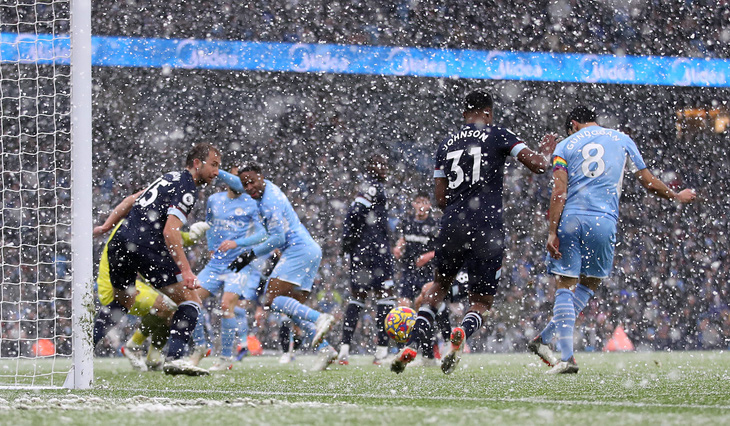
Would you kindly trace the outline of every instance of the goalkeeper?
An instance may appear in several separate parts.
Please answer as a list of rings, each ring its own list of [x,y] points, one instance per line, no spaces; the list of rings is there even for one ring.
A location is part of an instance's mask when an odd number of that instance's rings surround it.
[[[148,369],[161,370],[164,363],[164,356],[162,352],[169,334],[169,321],[177,306],[170,298],[159,292],[139,275],[135,283],[136,294],[133,307],[128,313],[142,318],[132,337],[121,347],[121,352],[130,362],[134,369],[144,371]],[[106,243],[100,261],[97,282],[99,300],[102,306],[94,321],[94,348],[108,332],[119,320],[124,313],[120,306],[114,300],[114,292],[109,275],[108,251]],[[136,200],[142,192],[141,191],[124,199],[112,212],[103,225],[95,227],[93,231],[94,237],[99,237],[114,228],[107,242],[111,239]],[[204,222],[199,222],[192,225],[189,233],[182,232],[184,246],[191,246],[201,237],[210,226]],[[146,361],[142,359],[143,344],[151,335],[151,342]]]

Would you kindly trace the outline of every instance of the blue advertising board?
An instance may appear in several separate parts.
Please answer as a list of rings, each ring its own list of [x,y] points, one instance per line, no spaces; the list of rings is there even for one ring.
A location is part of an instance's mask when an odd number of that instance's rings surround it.
[[[356,74],[402,76],[562,82],[571,83],[631,84],[713,87],[730,87],[730,60],[648,56],[625,56],[504,51],[488,51],[343,45],[200,40],[190,39],[166,39],[93,36],[92,41],[92,62],[93,66],[232,70]],[[0,33],[0,62],[30,62],[68,64],[70,59],[70,42],[68,36]]]

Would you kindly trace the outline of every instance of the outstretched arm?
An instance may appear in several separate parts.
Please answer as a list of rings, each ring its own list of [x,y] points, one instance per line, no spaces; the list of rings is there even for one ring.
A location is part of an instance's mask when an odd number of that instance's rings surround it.
[[[532,151],[531,149],[527,148],[522,149],[517,155],[518,160],[534,173],[541,174],[546,172],[551,166],[550,158],[557,144],[557,136],[553,134],[546,134],[543,138],[539,145],[538,152]]]
[[[104,234],[110,230],[122,219],[127,216],[127,215],[132,208],[137,199],[142,193],[144,191],[140,191],[127,197],[114,208],[106,220],[102,225],[98,226],[93,229],[93,236],[98,237]]]
[[[567,197],[567,188],[568,176],[566,171],[562,169],[556,169],[553,173],[553,187],[548,215],[549,223],[549,232],[547,244],[547,248],[551,256],[556,259],[561,259],[560,246],[560,242],[557,233],[558,228]]]
[[[696,192],[692,189],[685,189],[677,193],[670,188],[646,168],[636,172],[635,175],[643,186],[650,192],[656,195],[669,200],[675,200],[681,203],[691,203],[696,197]]]

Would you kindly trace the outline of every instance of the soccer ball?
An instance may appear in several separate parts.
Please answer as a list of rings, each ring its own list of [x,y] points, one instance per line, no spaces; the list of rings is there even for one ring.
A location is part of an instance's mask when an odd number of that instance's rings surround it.
[[[406,343],[414,326],[416,319],[416,312],[410,308],[401,306],[393,309],[389,312],[385,319],[385,330],[389,337],[390,337],[399,343]]]

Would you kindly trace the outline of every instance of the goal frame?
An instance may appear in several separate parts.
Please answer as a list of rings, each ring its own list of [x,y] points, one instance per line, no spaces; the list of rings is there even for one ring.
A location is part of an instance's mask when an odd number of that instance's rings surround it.
[[[92,339],[94,310],[93,295],[93,275],[92,192],[92,148],[93,144],[92,125],[92,48],[91,25],[91,0],[70,0],[70,28],[71,54],[70,58],[71,90],[71,179],[72,219],[71,224],[72,266],[72,366],[62,387],[73,389],[90,389],[93,378],[93,354]]]

